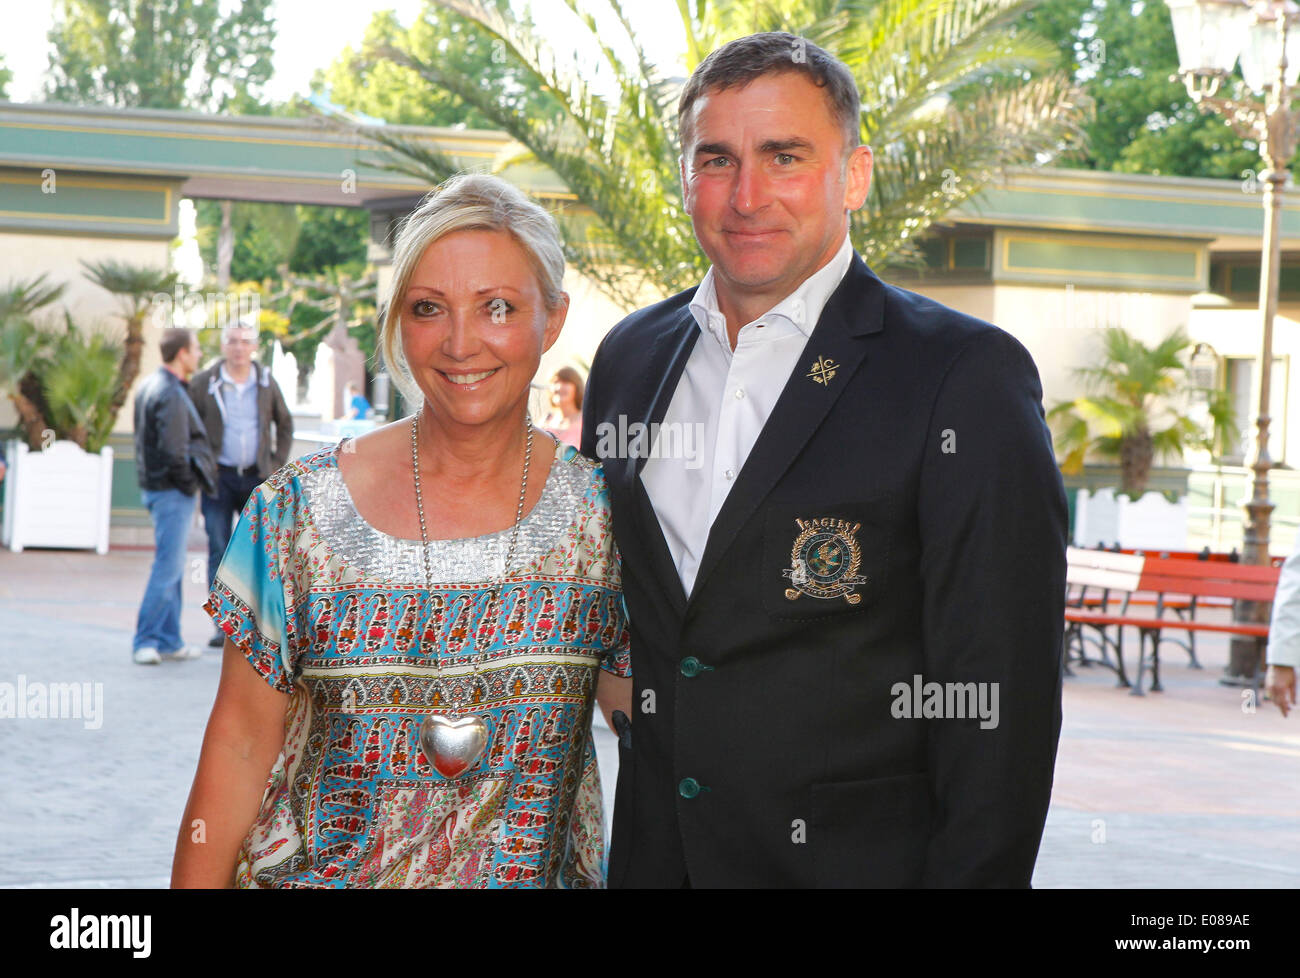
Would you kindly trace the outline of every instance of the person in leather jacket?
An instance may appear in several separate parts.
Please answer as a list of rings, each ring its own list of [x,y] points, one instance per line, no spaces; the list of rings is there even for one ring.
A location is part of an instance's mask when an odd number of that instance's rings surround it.
[[[140,384],[135,397],[135,441],[138,482],[143,490],[177,489],[190,496],[198,490],[211,491],[215,483],[215,467],[205,427],[188,394],[187,381],[197,367],[201,355],[197,339],[190,330],[168,330],[160,346],[166,356],[169,339],[172,346],[186,338],[191,342]]]
[[[181,598],[187,535],[193,518],[197,491],[213,492],[215,484],[215,465],[204,426],[187,392],[186,382],[197,367],[201,355],[197,338],[190,330],[166,329],[159,345],[164,364],[137,389],[134,406],[136,458],[139,485],[154,528],[155,557],[138,615],[133,647],[134,662],[144,665],[158,664],[165,657],[179,660],[197,658],[201,650],[183,643],[180,633]]]

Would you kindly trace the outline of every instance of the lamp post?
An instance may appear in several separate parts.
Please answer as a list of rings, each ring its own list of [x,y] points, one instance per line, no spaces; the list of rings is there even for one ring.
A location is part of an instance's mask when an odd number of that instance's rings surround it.
[[[1275,508],[1269,497],[1268,476],[1272,463],[1268,448],[1273,326],[1278,298],[1281,249],[1280,228],[1282,193],[1289,176],[1286,166],[1296,148],[1297,114],[1291,108],[1293,90],[1300,76],[1300,7],[1292,0],[1261,0],[1253,4],[1240,0],[1165,0],[1171,12],[1181,76],[1194,103],[1203,111],[1219,112],[1238,135],[1258,142],[1264,168],[1259,176],[1263,186],[1264,224],[1260,285],[1261,342],[1258,365],[1259,389],[1256,442],[1251,467],[1254,473],[1252,498],[1247,502],[1242,557],[1247,564],[1267,565],[1269,561],[1270,514]],[[1229,666],[1223,681],[1231,685],[1253,685],[1258,667],[1258,648],[1253,638],[1233,638]],[[1230,76],[1239,57],[1246,86],[1258,97],[1228,97],[1218,93]],[[1261,622],[1268,606],[1254,602],[1237,602],[1236,619],[1243,622]]]

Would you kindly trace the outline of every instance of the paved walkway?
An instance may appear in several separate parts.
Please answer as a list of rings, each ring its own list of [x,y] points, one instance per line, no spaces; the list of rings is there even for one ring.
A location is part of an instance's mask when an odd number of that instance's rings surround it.
[[[220,655],[148,668],[132,665],[129,652],[137,608],[153,553],[118,549],[105,556],[69,551],[0,552],[0,682],[90,683],[102,685],[103,716],[78,719],[0,719],[0,886],[153,887],[166,885],[174,843],[219,675]],[[1252,713],[1242,710],[1240,692],[1216,684],[1227,655],[1227,640],[1202,641],[1202,672],[1185,667],[1186,657],[1171,647],[1166,654],[1165,692],[1138,699],[1115,688],[1110,673],[1094,669],[1066,681],[1065,718],[1053,800],[1034,881],[1036,887],[1300,887],[1300,715],[1284,719],[1270,703]],[[184,634],[189,642],[204,643],[212,631],[202,610],[205,556],[195,535],[185,593]],[[614,760],[612,737],[598,720],[603,771]]]

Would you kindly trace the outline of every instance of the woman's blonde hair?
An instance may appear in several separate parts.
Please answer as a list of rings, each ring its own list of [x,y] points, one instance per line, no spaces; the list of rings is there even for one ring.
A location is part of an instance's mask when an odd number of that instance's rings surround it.
[[[408,402],[418,403],[423,396],[413,377],[400,343],[400,320],[404,301],[415,267],[429,247],[448,233],[469,230],[505,231],[512,235],[523,249],[537,277],[548,312],[560,304],[565,264],[558,228],[551,215],[517,188],[497,177],[481,174],[465,174],[454,177],[427,196],[403,222],[394,245],[392,281],[387,300],[380,312],[379,347],[385,367]]]

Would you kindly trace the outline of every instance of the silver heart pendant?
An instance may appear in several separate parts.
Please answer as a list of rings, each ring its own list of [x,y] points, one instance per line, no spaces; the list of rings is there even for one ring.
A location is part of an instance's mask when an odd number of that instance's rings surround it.
[[[487,726],[483,719],[477,716],[466,716],[455,718],[438,715],[428,715],[423,722],[420,731],[420,744],[425,755],[438,773],[448,779],[457,778],[476,763],[486,746],[488,735]]]

